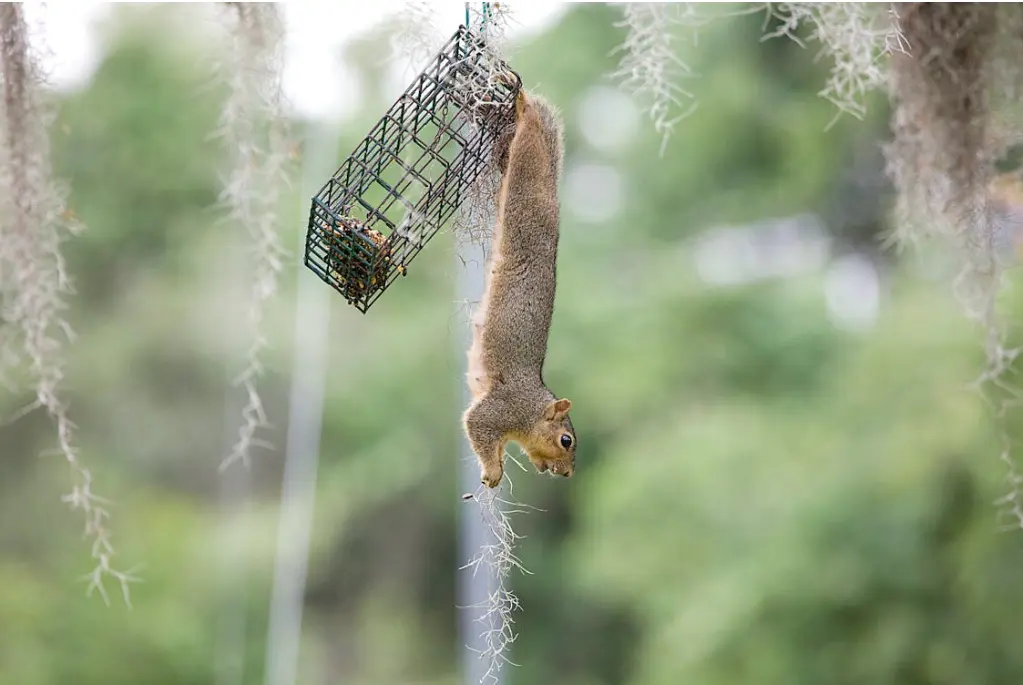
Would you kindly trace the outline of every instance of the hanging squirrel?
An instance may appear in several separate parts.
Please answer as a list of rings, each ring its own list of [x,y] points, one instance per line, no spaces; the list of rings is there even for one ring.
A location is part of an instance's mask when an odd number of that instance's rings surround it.
[[[474,399],[463,417],[464,429],[481,465],[481,482],[493,489],[503,478],[504,446],[510,441],[518,443],[538,471],[571,477],[575,467],[576,437],[569,414],[571,400],[557,398],[546,386],[542,377],[555,298],[559,222],[558,189],[563,157],[562,124],[559,116],[547,102],[520,90],[515,102],[516,116],[511,142],[500,141],[494,150],[502,176],[490,263],[483,298],[474,316],[472,344],[469,351],[467,381]]]

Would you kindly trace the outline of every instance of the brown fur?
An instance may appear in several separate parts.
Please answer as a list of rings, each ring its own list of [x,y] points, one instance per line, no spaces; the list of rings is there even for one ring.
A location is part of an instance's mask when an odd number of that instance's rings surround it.
[[[558,189],[563,157],[562,126],[559,116],[546,101],[520,92],[516,104],[516,126],[506,153],[500,150],[499,162],[503,174],[498,202],[498,216],[484,296],[473,320],[473,342],[468,354],[468,383],[474,400],[463,416],[465,431],[481,463],[481,481],[490,487],[496,487],[503,477],[503,455],[506,442],[518,442],[538,470],[569,476],[574,472],[576,437],[569,415],[571,401],[557,398],[545,385],[542,376],[555,298],[559,222]],[[562,436],[569,435],[570,447],[563,447]]]

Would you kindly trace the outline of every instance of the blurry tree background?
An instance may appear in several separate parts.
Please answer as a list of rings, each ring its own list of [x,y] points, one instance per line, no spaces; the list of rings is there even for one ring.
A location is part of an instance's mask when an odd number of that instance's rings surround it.
[[[524,79],[563,109],[568,127],[559,292],[546,376],[572,403],[580,444],[578,476],[567,483],[512,470],[518,499],[545,510],[518,517],[522,563],[535,574],[513,578],[523,606],[507,682],[515,684],[1016,683],[1023,675],[1023,539],[1001,530],[994,501],[1006,488],[990,414],[968,387],[984,354],[949,291],[946,262],[932,254],[895,255],[881,249],[890,203],[878,145],[888,137],[886,103],[875,97],[863,122],[845,116],[827,132],[835,107],[817,95],[829,67],[789,40],[760,41],[762,16],[742,16],[709,25],[687,55],[700,108],[682,123],[659,159],[660,138],[608,78],[622,34],[615,7],[574,5],[548,31],[512,48],[510,60]],[[103,24],[106,55],[90,84],[64,96],[53,134],[56,172],[72,186],[70,204],[90,229],[66,245],[78,292],[69,315],[80,338],[71,347],[67,391],[86,459],[114,505],[116,545],[122,564],[144,563],[131,610],[85,598],[80,576],[90,569],[78,521],[61,507],[67,468],[47,455],[53,431],[40,411],[0,430],[0,682],[22,685],[153,685],[261,682],[279,496],[298,259],[293,259],[267,318],[271,341],[262,387],[278,447],[254,457],[251,501],[227,528],[217,497],[217,466],[234,434],[236,412],[224,402],[227,382],[239,360],[245,291],[233,255],[241,235],[217,229],[214,207],[226,153],[210,143],[224,92],[209,87],[213,36],[188,6],[118,6]],[[301,660],[301,682],[440,685],[459,683],[456,599],[458,488],[462,358],[452,350],[465,316],[455,297],[454,242],[443,234],[366,317],[333,296],[332,346]],[[338,163],[395,96],[377,86],[389,24],[382,24],[343,55],[365,84],[360,111],[344,123]],[[242,652],[225,637],[226,586],[243,599]],[[285,196],[289,250],[304,230],[308,199],[295,190]],[[5,416],[32,401],[30,394],[0,396]],[[225,554],[246,572],[238,581],[223,576]],[[241,659],[242,679],[231,680],[224,660]],[[1008,308],[1023,310],[1010,288]]]

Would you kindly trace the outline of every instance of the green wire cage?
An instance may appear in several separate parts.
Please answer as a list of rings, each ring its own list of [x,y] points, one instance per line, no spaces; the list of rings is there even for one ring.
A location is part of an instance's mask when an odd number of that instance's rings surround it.
[[[405,275],[412,260],[468,197],[475,181],[490,168],[491,154],[499,134],[514,122],[514,102],[522,83],[518,75],[499,59],[465,26],[461,26],[312,199],[303,263],[364,314],[400,275]]]

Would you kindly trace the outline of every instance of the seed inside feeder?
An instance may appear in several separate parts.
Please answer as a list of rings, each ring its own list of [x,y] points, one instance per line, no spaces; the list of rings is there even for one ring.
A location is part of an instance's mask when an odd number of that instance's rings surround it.
[[[342,217],[337,226],[322,224],[329,251],[328,262],[331,268],[331,276],[343,285],[343,293],[348,300],[357,301],[370,296],[385,285],[392,261],[392,251],[385,235],[354,218]],[[396,270],[404,276],[406,272],[404,265],[398,265]]]

